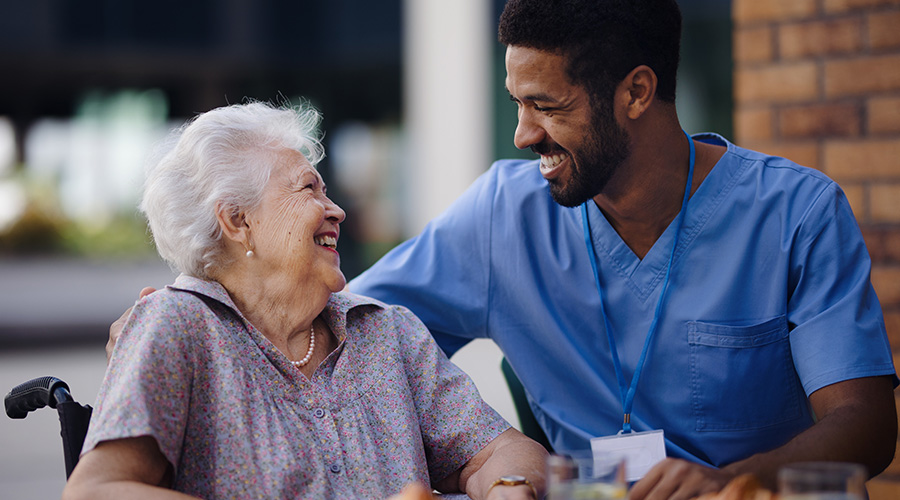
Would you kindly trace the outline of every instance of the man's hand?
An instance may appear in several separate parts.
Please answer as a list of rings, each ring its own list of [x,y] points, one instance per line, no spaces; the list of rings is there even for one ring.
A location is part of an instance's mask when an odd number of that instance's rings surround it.
[[[107,361],[109,362],[115,345],[120,335],[125,323],[133,308],[134,307],[130,307],[116,320],[111,324],[109,332],[109,339],[106,347]],[[144,287],[139,294],[139,298],[142,298],[156,291],[156,289],[152,287]]]
[[[687,500],[705,493],[717,492],[726,486],[735,476],[733,472],[713,468],[679,459],[667,458],[652,468],[645,477],[638,481],[632,488],[629,494],[630,500]]]
[[[893,390],[893,377],[887,375],[846,380],[819,389],[810,395],[809,402],[818,419],[816,423],[779,448],[752,456],[719,469],[712,468],[676,459],[667,459],[659,463],[641,480],[635,484],[630,493],[630,500],[688,499],[705,493],[719,491],[735,477],[751,473],[766,489],[775,490],[777,471],[786,464],[807,461],[839,461],[860,463],[867,466],[870,478],[884,470],[893,458],[898,431],[897,416]]]

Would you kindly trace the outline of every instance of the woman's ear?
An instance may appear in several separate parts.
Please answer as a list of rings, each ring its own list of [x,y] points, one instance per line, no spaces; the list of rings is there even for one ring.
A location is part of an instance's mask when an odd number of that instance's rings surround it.
[[[658,82],[655,72],[649,67],[645,65],[640,65],[633,69],[623,80],[620,84],[618,93],[622,96],[621,102],[625,105],[625,113],[628,118],[633,120],[641,117],[654,101]]]
[[[224,238],[239,244],[243,247],[249,248],[250,232],[250,228],[247,222],[245,213],[232,206],[228,206],[222,203],[217,203],[215,212],[218,224],[222,232]]]

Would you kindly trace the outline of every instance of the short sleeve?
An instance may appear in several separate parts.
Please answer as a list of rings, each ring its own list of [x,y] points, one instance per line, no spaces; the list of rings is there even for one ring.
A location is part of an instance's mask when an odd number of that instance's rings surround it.
[[[472,380],[446,357],[431,337],[423,324],[408,310],[399,306],[393,308],[397,316],[397,323],[400,330],[404,366],[416,407],[430,474],[433,481],[439,481],[461,467],[490,442],[510,426],[496,411],[483,401]]]
[[[190,294],[165,290],[141,299],[135,306],[122,331],[100,389],[83,451],[87,452],[103,441],[144,436],[153,436],[167,460],[177,469],[188,414],[192,377],[191,349],[189,336],[190,326],[185,318],[183,301],[199,301]]]
[[[796,234],[791,260],[788,320],[791,325],[791,347],[795,365],[807,395],[824,386],[854,378],[892,374],[894,370],[880,305],[870,280],[871,261],[860,231],[846,198],[836,184],[831,183],[811,205]]]

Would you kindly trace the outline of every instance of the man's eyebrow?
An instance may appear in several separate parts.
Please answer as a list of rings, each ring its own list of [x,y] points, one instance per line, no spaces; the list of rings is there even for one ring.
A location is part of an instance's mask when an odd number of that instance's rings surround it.
[[[532,102],[538,101],[536,102],[558,103],[559,101],[555,98],[551,97],[549,94],[543,93],[529,94],[520,99],[512,95],[512,93],[507,89],[510,99],[515,102],[519,102],[521,100]]]

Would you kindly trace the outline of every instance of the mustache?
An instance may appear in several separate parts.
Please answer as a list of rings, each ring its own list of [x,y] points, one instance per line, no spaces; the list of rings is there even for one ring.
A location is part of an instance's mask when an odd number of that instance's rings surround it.
[[[568,154],[568,151],[558,145],[545,142],[537,143],[529,147],[535,154],[542,155],[548,155],[559,152]]]

